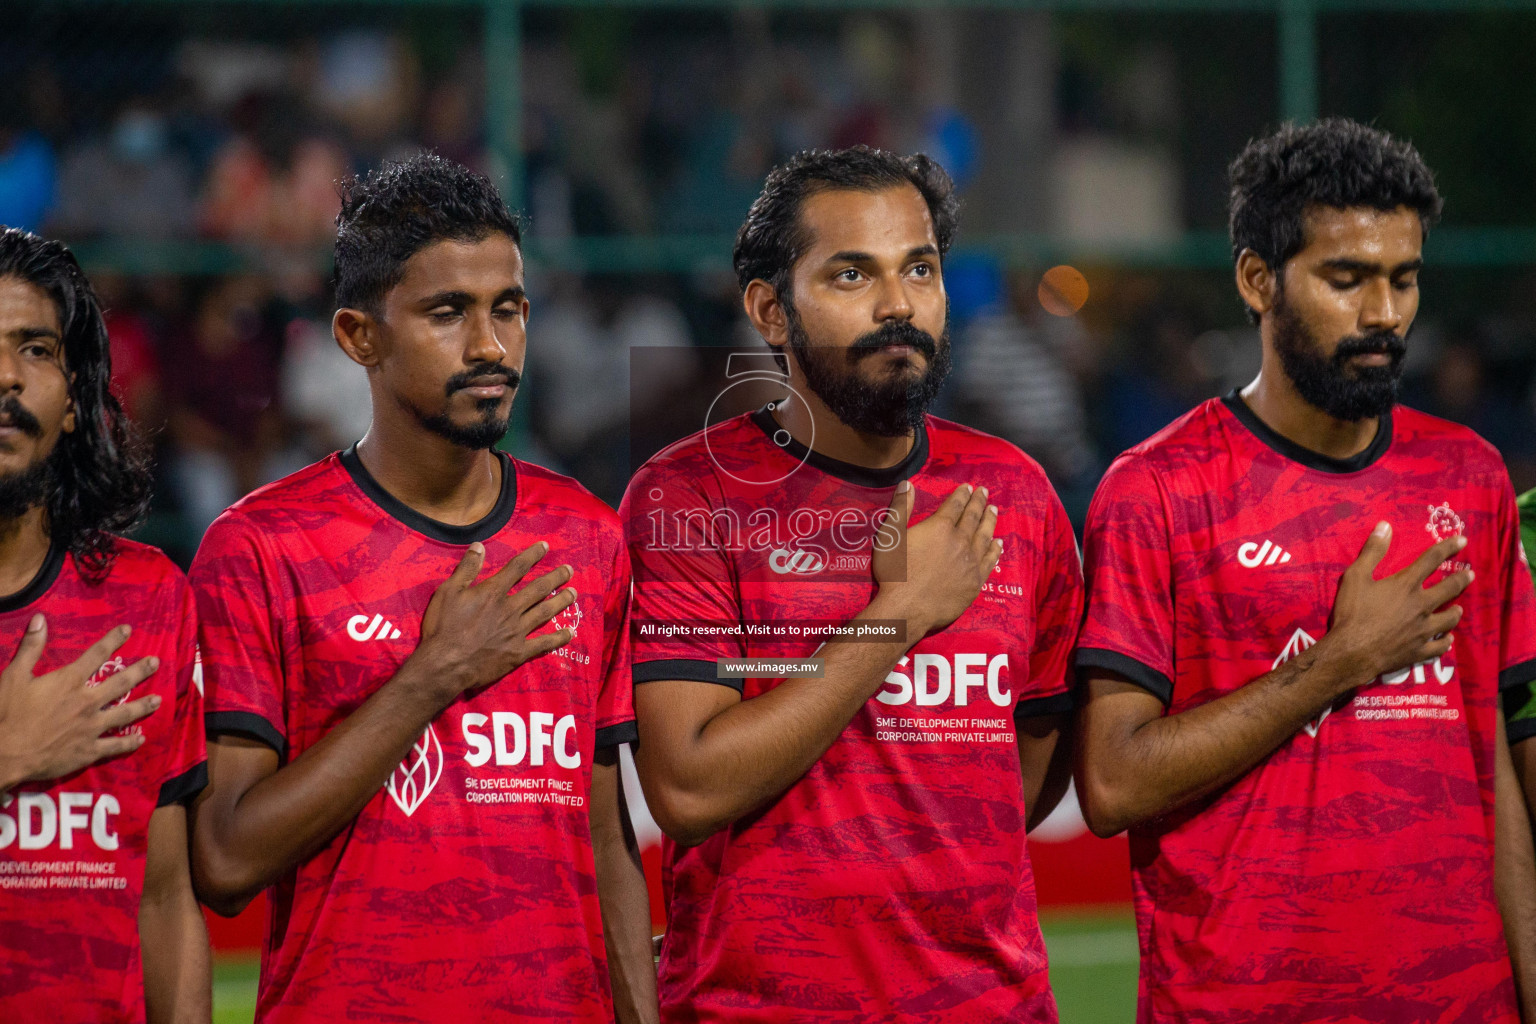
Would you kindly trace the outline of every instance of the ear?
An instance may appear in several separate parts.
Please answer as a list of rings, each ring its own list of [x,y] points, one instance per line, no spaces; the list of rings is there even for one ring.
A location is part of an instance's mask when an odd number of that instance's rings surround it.
[[[75,383],[73,375],[70,375],[70,389],[66,401],[66,408],[61,427],[62,433],[71,434],[77,429],[77,417],[76,404],[73,394],[73,388]]]
[[[1261,316],[1273,310],[1280,283],[1276,273],[1254,250],[1246,248],[1238,255],[1235,272],[1237,290],[1244,303],[1257,314]]]
[[[365,311],[349,308],[341,308],[334,313],[332,326],[333,337],[342,350],[357,364],[371,368],[377,366],[380,358],[379,347],[380,334],[378,322]]]
[[[788,343],[789,337],[788,318],[773,286],[763,279],[753,279],[747,286],[743,294],[744,309],[754,328],[772,348],[783,349]]]

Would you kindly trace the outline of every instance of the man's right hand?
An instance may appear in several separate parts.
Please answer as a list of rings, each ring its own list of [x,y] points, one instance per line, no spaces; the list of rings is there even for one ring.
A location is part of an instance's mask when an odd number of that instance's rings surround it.
[[[127,666],[95,687],[86,684],[126,641],[131,631],[125,624],[112,629],[70,665],[39,676],[32,675],[46,648],[47,628],[43,615],[34,615],[11,662],[0,673],[0,792],[25,781],[47,781],[64,777],[92,764],[136,750],[144,741],[143,734],[111,735],[155,712],[162,702],[157,694],[129,702],[118,703],[158,668],[158,659],[150,656]]]
[[[1390,524],[1378,523],[1355,562],[1344,572],[1335,601],[1330,631],[1325,639],[1335,655],[1351,666],[1350,683],[1339,690],[1341,694],[1384,674],[1437,658],[1452,648],[1452,630],[1462,617],[1462,607],[1448,604],[1458,598],[1473,580],[1472,569],[1460,569],[1427,589],[1423,584],[1441,565],[1466,546],[1465,536],[1448,537],[1429,547],[1409,567],[1377,581],[1373,574],[1388,551],[1391,535]]]
[[[893,596],[909,625],[908,641],[914,643],[928,632],[948,626],[971,605],[1001,556],[1002,543],[993,539],[998,513],[996,506],[988,505],[986,488],[957,487],[930,516],[917,524],[909,525],[916,490],[905,481],[892,498],[889,524],[895,528],[896,543],[881,551],[878,533],[872,560],[874,575],[882,593]]]
[[[554,593],[572,578],[572,567],[563,564],[515,591],[511,590],[548,552],[549,544],[540,542],[529,547],[483,581],[476,582],[485,560],[484,546],[472,543],[452,575],[435,591],[423,618],[420,643],[411,657],[439,689],[438,695],[444,707],[461,694],[495,683],[521,665],[567,644],[572,638],[571,630],[563,628],[535,636],[531,634],[575,602],[577,595],[571,587]]]

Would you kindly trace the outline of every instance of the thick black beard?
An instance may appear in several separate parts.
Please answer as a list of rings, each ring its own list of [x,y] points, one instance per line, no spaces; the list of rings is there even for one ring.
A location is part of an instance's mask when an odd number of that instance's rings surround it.
[[[951,368],[952,359],[947,322],[939,340],[907,321],[890,323],[863,336],[845,350],[813,345],[793,309],[787,311],[789,346],[805,376],[808,386],[840,421],[856,431],[882,437],[903,437],[921,427]],[[910,382],[898,371],[873,384],[863,379],[854,370],[859,362],[887,345],[903,344],[923,353],[929,365],[920,379]]]
[[[1305,323],[1282,300],[1275,308],[1274,346],[1284,371],[1298,393],[1305,401],[1334,419],[1353,422],[1385,415],[1398,402],[1406,345],[1404,339],[1389,331],[1344,338],[1330,357],[1323,354],[1321,344]],[[1364,353],[1387,353],[1392,359],[1386,366],[1350,367],[1347,362],[1353,357]]]
[[[14,521],[37,507],[45,504],[54,488],[56,479],[55,459],[51,455],[20,471],[0,476],[0,521]]]
[[[444,412],[428,416],[417,414],[424,427],[458,446],[473,450],[486,450],[496,447],[510,428],[510,411],[506,417],[499,417],[501,399],[484,399],[476,403],[476,409],[481,418],[476,422],[466,425],[455,424]],[[444,387],[449,398],[457,391],[469,386],[474,378],[499,374],[507,377],[507,387],[515,392],[521,381],[521,374],[512,368],[493,364],[482,364],[470,368],[449,379]]]

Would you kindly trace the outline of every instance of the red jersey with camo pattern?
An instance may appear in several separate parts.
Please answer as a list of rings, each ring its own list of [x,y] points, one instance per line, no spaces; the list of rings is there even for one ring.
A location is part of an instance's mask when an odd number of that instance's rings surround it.
[[[811,657],[832,627],[847,623],[874,598],[871,547],[895,536],[883,517],[898,482],[910,479],[916,490],[913,522],[922,520],[961,482],[985,486],[1000,512],[1001,563],[969,609],[949,627],[919,639],[820,760],[782,796],[690,850],[666,842],[664,880],[670,916],[659,972],[663,1017],[667,1022],[936,1022],[1056,1021],[1026,844],[1026,814],[1016,736],[1021,719],[1069,711],[1068,661],[1081,611],[1081,569],[1070,524],[1039,466],[1007,442],[931,417],[903,463],[878,471],[836,462],[797,444],[766,409],[721,423],[658,454],[636,476],[621,507],[635,570],[635,681],[693,680],[702,686],[729,685],[754,699],[784,681],[767,667],[738,666],[745,678],[720,679],[718,659]]]
[[[207,772],[193,598],[182,572],[155,548],[118,539],[117,554],[104,578],[94,582],[82,576],[71,556],[55,548],[34,580],[23,591],[0,600],[0,647],[9,661],[34,613],[47,618],[47,647],[34,672],[39,675],[67,666],[112,628],[127,622],[132,635],[92,677],[91,686],[148,655],[160,658],[160,667],[123,700],[161,695],[162,707],[126,730],[145,735],[138,750],[49,783],[26,783],[0,798],[0,1021],[82,1021],[136,1024],[146,1019],[138,919],[145,876],[150,818],[157,808],[190,801],[206,784]]]
[[[1348,461],[1319,456],[1272,432],[1235,393],[1202,405],[1116,460],[1094,498],[1085,535],[1089,607],[1075,660],[1081,673],[1110,670],[1150,690],[1175,714],[1213,700],[1276,668],[1325,635],[1340,579],[1379,520],[1393,525],[1390,550],[1376,575],[1400,571],[1438,539],[1465,534],[1469,546],[1431,575],[1430,585],[1467,564],[1476,569],[1450,654],[1379,678],[1337,702],[1230,788],[1131,831],[1133,878],[1142,956],[1139,1021],[1226,1024],[1272,1018],[1279,1006],[1288,1022],[1516,1022],[1510,965],[1493,888],[1495,735],[1499,690],[1536,679],[1536,598],[1516,556],[1519,532],[1511,485],[1497,452],[1469,430],[1402,407],[1383,419],[1371,447]]]
[[[421,618],[434,591],[452,572],[472,541],[485,544],[487,573],[541,539],[551,544],[543,565],[571,564],[578,601],[544,629],[573,628],[572,642],[445,708],[357,819],[272,888],[258,998],[257,1021],[612,1021],[587,806],[594,751],[634,739],[626,618],[631,580],[616,515],[572,480],[503,456],[501,498],[485,520],[460,528],[429,520],[390,496],[349,449],[244,498],[211,526],[191,570],[202,623],[210,734],[244,734],[270,744],[285,764],[309,749],[391,678],[418,643]]]

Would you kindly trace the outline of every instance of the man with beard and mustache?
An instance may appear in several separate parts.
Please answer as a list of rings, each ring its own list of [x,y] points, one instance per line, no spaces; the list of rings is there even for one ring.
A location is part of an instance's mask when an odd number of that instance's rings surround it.
[[[656,1014],[647,894],[618,779],[617,748],[635,737],[626,628],[631,572],[615,514],[573,481],[497,452],[524,369],[528,311],[518,225],[490,181],[446,160],[424,154],[346,184],[337,225],[335,340],[370,379],[372,424],[359,443],[244,498],[212,525],[193,564],[207,685],[211,786],[195,808],[192,873],[200,895],[218,913],[235,914],[264,889],[271,901],[256,1020],[527,1021],[654,1021]]]
[[[116,535],[138,523],[148,506],[150,478],[144,448],[112,393],[108,335],[97,298],[65,246],[16,229],[0,229],[0,594],[0,641],[14,654],[0,679],[0,1020],[207,1022],[211,998],[207,933],[187,868],[187,807],[207,776],[193,598],[182,572],[157,550]]]
[[[1087,692],[1079,720],[1078,790],[1089,825],[1101,836],[1129,828],[1141,952],[1139,1021],[1246,1022],[1263,1019],[1452,1022],[1536,1020],[1532,962],[1536,869],[1499,710],[1499,693],[1536,680],[1536,597],[1519,561],[1515,495],[1498,452],[1468,429],[1395,405],[1405,341],[1418,308],[1421,246],[1442,205],[1430,172],[1410,144],[1346,119],[1285,128],[1249,144],[1231,165],[1231,232],[1238,292],[1260,330],[1263,369],[1248,387],[1202,405],[1115,461],[1094,498],[1084,539],[1089,607],[1074,659]]]
[[[735,264],[748,318],[788,368],[786,398],[674,444],[647,463],[631,483],[621,510],[635,571],[636,762],[650,809],[668,837],[664,853],[669,922],[659,974],[663,1019],[677,1021],[1056,1021],[1024,835],[1058,803],[1067,783],[1068,658],[1081,610],[1080,566],[1069,521],[1039,466],[1005,441],[926,415],[951,362],[942,264],[957,229],[950,178],[931,159],[860,148],[802,153],[771,172],[736,239]]]

